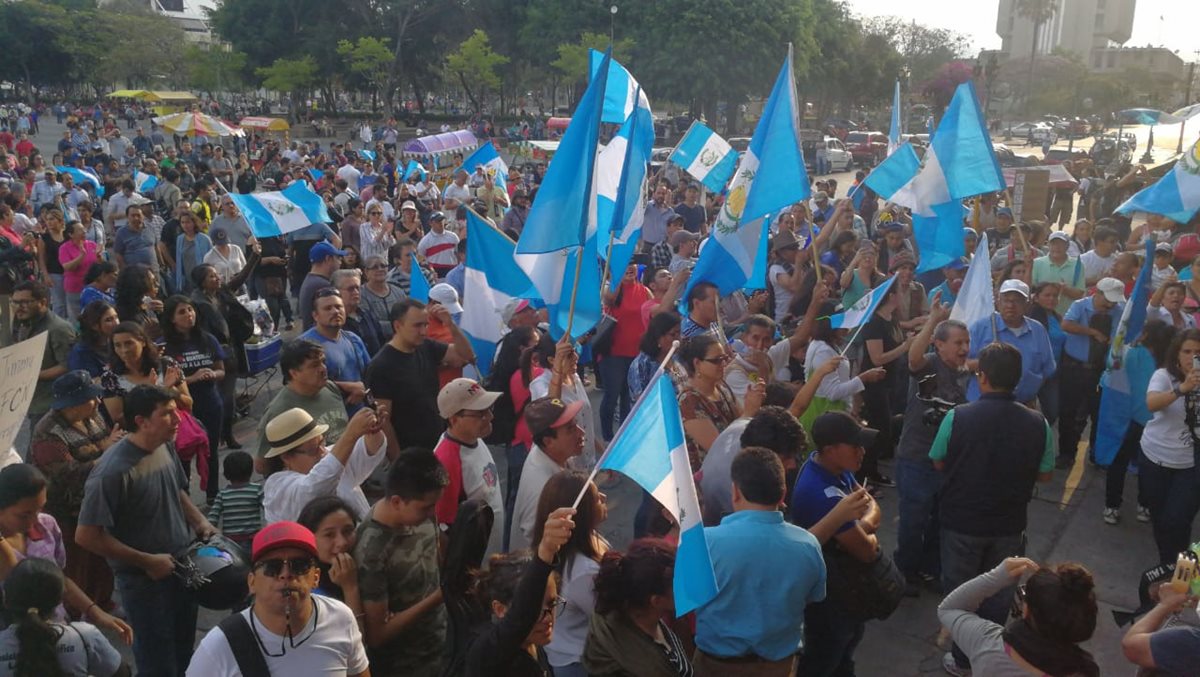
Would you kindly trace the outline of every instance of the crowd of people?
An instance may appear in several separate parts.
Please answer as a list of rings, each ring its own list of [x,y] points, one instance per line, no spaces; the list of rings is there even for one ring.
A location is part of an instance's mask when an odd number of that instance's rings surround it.
[[[766,289],[722,296],[711,282],[690,278],[720,201],[670,166],[655,176],[646,203],[640,251],[603,300],[612,327],[575,343],[551,338],[540,302],[516,298],[501,311],[506,331],[482,380],[474,345],[458,325],[466,297],[466,214],[472,209],[518,240],[541,177],[513,167],[504,189],[485,168],[444,161],[447,172],[407,171],[391,135],[357,144],[254,141],[244,150],[125,125],[96,105],[97,116],[62,110],[70,129],[47,161],[20,127],[10,143],[0,134],[0,297],[12,310],[6,345],[46,333],[47,342],[17,461],[0,472],[0,572],[8,630],[0,632],[0,674],[116,673],[123,668],[109,639],[131,642],[138,675],[330,674],[421,675],[850,675],[867,623],[888,617],[906,596],[944,595],[937,616],[954,644],[941,661],[949,675],[1095,675],[1101,669],[1082,645],[1098,621],[1096,584],[1084,562],[1041,565],[1024,558],[1029,506],[1036,484],[1092,460],[1084,433],[1095,435],[1101,374],[1149,238],[1156,242],[1149,320],[1139,342],[1121,349],[1140,406],[1108,473],[1103,525],[1119,523],[1127,470],[1137,471],[1136,520],[1150,522],[1157,548],[1148,563],[1172,564],[1190,545],[1200,494],[1195,478],[1200,406],[1200,269],[1197,227],[1152,216],[1136,226],[1113,208],[1148,179],[1139,168],[1077,168],[1087,184],[1046,206],[1056,219],[1017,220],[1003,193],[969,201],[963,236],[967,257],[922,274],[911,216],[859,183],[855,200],[833,179],[815,181],[812,197],[772,218]],[[660,368],[675,387],[718,591],[715,599],[676,619],[673,580],[680,527],[645,491],[629,543],[611,544],[602,531],[613,474],[591,472]],[[198,598],[176,572],[190,545],[220,533],[245,553],[250,597],[196,644]],[[1122,646],[1132,663],[1173,675],[1191,674],[1200,655],[1200,630],[1179,620],[1195,600],[1164,587]],[[234,436],[234,422],[248,414],[236,386],[252,373],[245,346],[261,332],[245,300],[261,299],[284,340],[277,365],[283,383],[266,403],[246,451]],[[303,180],[324,198],[331,219],[278,237],[258,237],[229,194],[279,189]],[[968,268],[981,255],[992,272],[997,310],[970,325],[949,318]],[[830,319],[891,279],[890,288],[861,327],[836,328]],[[895,491],[896,515],[884,515],[876,496]],[[880,540],[884,520],[898,520],[896,543]],[[1079,202],[1079,219],[1062,218],[1065,199]],[[423,277],[429,302],[409,296]],[[206,501],[191,499],[193,469]]]

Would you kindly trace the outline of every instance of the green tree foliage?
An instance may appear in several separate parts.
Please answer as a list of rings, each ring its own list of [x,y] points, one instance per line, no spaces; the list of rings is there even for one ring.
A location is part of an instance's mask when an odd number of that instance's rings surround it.
[[[338,42],[337,51],[348,71],[349,82],[357,88],[372,91],[373,97],[377,97],[386,81],[386,66],[392,62],[393,56],[388,46],[388,40],[372,37],[361,37],[356,41],[342,40]]]
[[[187,71],[188,85],[211,94],[220,91],[238,91],[242,89],[247,65],[247,56],[241,52],[197,45],[192,45],[185,50],[184,61]]]
[[[477,29],[471,36],[461,43],[456,51],[446,57],[446,67],[457,76],[476,113],[481,110],[480,98],[488,91],[498,89],[501,82],[497,68],[509,62],[509,58],[492,50],[487,33]]]
[[[571,83],[583,83],[587,81],[589,73],[589,51],[593,49],[603,52],[608,48],[610,43],[608,35],[586,31],[576,43],[558,45],[558,58],[549,64]],[[629,61],[635,44],[633,38],[622,38],[613,45],[613,58],[625,64]]]
[[[317,62],[312,56],[305,56],[298,59],[277,59],[272,65],[256,69],[256,73],[262,80],[263,87],[282,92],[287,92],[293,95],[293,101],[302,101],[301,93],[316,87],[320,80],[320,76]],[[291,115],[294,123],[297,106],[292,106]]]
[[[902,75],[904,59],[894,43],[893,36],[880,26],[861,22],[851,15],[844,3],[829,0],[814,0],[814,24],[820,27],[815,36],[818,56],[812,59],[810,67],[799,72],[797,78],[801,98],[814,105],[816,119],[822,119],[839,107],[848,111],[863,106],[878,106],[890,101],[895,81]]]

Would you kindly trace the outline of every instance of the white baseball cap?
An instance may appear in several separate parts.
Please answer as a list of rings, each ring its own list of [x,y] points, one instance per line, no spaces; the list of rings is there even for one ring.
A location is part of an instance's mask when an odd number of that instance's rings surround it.
[[[1011,279],[1003,282],[1000,287],[999,291],[1000,295],[1009,292],[1015,292],[1021,294],[1024,298],[1028,299],[1030,295],[1029,287],[1022,280]]]
[[[1107,277],[1098,281],[1096,285],[1096,290],[1101,293],[1109,301],[1115,303],[1122,303],[1126,301],[1125,293],[1125,284],[1115,278]]]
[[[480,411],[490,409],[502,393],[488,391],[476,381],[466,378],[457,378],[446,384],[439,393],[437,399],[438,410],[442,418],[448,419],[459,411]]]
[[[443,306],[453,315],[463,312],[463,308],[459,302],[458,294],[456,289],[448,283],[440,283],[433,286],[429,292],[429,297],[430,301],[436,302]]]

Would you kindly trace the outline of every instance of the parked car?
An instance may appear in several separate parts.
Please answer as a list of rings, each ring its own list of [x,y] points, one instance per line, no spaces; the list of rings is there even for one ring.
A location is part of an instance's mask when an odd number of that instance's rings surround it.
[[[829,163],[830,172],[846,172],[853,168],[854,158],[841,141],[833,137],[825,137],[825,153]]]
[[[918,134],[901,134],[901,143],[908,142],[915,148],[924,148],[928,146],[930,141],[930,135],[926,133],[922,133]]]
[[[1062,164],[1063,162],[1084,159],[1088,157],[1087,153],[1081,150],[1069,151],[1065,149],[1051,149],[1044,157],[1042,163],[1046,165]]]
[[[870,131],[855,131],[847,134],[844,144],[851,154],[854,161],[864,166],[869,167],[876,165],[887,156],[887,135],[880,132]]]
[[[1008,132],[1012,138],[1032,139],[1035,143],[1041,143],[1048,138],[1050,143],[1056,143],[1058,139],[1058,135],[1053,128],[1046,124],[1038,122],[1039,123],[1020,123],[1009,128]]]
[[[993,148],[998,162],[1002,167],[1020,167],[1033,166],[1038,164],[1038,160],[1030,156],[1017,155],[1012,149],[1003,144],[993,144]]]

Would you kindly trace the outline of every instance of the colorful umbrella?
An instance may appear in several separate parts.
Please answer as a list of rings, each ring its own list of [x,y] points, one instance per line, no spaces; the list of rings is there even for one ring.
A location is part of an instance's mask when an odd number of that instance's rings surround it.
[[[179,113],[153,118],[154,122],[171,133],[183,136],[230,136],[235,135],[235,130],[228,125],[216,118],[196,111]]]
[[[265,131],[286,131],[291,128],[287,121],[279,118],[261,117],[245,117],[240,121],[239,125],[244,128]]]
[[[1124,124],[1156,125],[1159,124],[1176,124],[1181,122],[1181,118],[1157,109],[1141,108],[1121,110],[1118,114]]]

